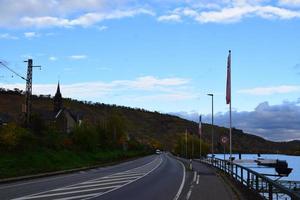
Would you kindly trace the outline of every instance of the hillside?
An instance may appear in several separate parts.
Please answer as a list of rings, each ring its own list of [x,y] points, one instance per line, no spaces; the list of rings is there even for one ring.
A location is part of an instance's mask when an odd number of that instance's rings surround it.
[[[127,134],[137,138],[141,141],[146,143],[159,141],[161,143],[164,149],[171,150],[173,149],[178,136],[184,134],[186,129],[191,133],[197,134],[198,128],[198,124],[197,123],[166,114],[162,114],[157,112],[151,112],[141,109],[136,109],[120,106],[97,103],[85,102],[69,99],[64,99],[63,101],[64,106],[75,112],[81,113],[85,122],[95,124],[100,123],[109,117],[113,113],[121,116],[125,121]],[[268,141],[260,137],[245,133],[241,130],[233,129],[233,148],[235,152],[250,153],[279,153],[300,154],[300,141],[284,142],[274,142]],[[22,115],[21,108],[25,98],[19,91],[10,91],[0,90],[0,113],[8,116],[13,121],[18,122]],[[48,96],[33,96],[33,111],[38,112],[51,111],[53,107],[52,99]],[[221,136],[228,135],[229,132],[227,128],[215,126],[215,146],[217,151],[223,152],[223,148],[219,141]],[[203,139],[210,144],[211,134],[211,126],[207,124],[203,124]]]

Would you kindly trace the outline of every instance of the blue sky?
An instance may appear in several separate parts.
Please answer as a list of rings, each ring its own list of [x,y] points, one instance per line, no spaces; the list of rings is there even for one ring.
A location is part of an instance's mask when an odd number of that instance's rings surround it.
[[[85,100],[137,107],[163,112],[182,113],[188,118],[199,112],[209,117],[211,103],[207,93],[215,93],[215,110],[220,118],[220,125],[228,125],[221,117],[227,116],[228,107],[225,103],[226,61],[229,49],[232,49],[232,105],[235,112],[255,112],[258,106],[265,102],[270,106],[284,106],[288,103],[293,104],[297,109],[300,90],[300,0],[278,0],[274,1],[264,0],[157,0],[147,1],[125,0],[88,0],[84,1],[52,0],[47,1],[35,0],[14,1],[10,0],[0,0],[0,43],[2,48],[0,59],[5,60],[11,68],[25,75],[26,67],[22,60],[33,58],[35,64],[42,65],[42,71],[34,70],[33,93],[40,94],[54,94],[57,81],[60,80],[63,96]],[[270,139],[279,140],[300,139],[300,132],[296,127],[287,132],[293,131],[292,135],[279,136],[275,138],[270,134],[273,130],[267,128],[268,135],[258,129],[251,129],[250,121],[235,125],[242,128]],[[0,84],[6,88],[25,88],[25,83],[3,68],[0,68]],[[285,116],[283,125],[287,128],[290,118]],[[278,114],[270,111],[272,115]]]

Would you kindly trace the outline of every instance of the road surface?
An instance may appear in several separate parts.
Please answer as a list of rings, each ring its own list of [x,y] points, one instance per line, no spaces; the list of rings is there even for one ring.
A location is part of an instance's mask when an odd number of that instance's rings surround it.
[[[152,199],[159,200],[172,200],[177,199],[184,183],[185,170],[182,164],[178,161],[166,154],[154,155],[145,157],[113,166],[83,171],[75,173],[23,181],[0,185],[0,200],[13,199],[18,200],[41,199],[45,200],[54,199],[64,200],[81,199],[94,199],[109,200],[113,199],[136,200],[148,200]]]

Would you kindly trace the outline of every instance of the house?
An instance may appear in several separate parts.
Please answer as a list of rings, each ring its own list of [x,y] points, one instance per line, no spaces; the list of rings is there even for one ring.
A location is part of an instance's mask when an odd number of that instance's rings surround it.
[[[70,133],[76,126],[81,124],[81,116],[77,113],[71,111],[71,110],[64,107],[63,104],[62,96],[60,90],[60,85],[58,82],[57,90],[53,100],[54,105],[53,109],[54,117],[54,122],[55,126],[59,131],[67,133]]]
[[[4,126],[7,125],[11,120],[12,122],[12,119],[9,115],[4,113],[0,113],[0,126]]]

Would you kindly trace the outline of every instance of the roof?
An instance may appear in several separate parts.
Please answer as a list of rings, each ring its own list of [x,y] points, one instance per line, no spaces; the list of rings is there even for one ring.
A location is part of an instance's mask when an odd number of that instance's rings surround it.
[[[56,113],[54,118],[57,119],[61,114],[65,112],[69,114],[73,119],[74,121],[78,122],[80,120],[81,116],[79,113],[75,113],[68,109],[64,108],[61,109]]]

